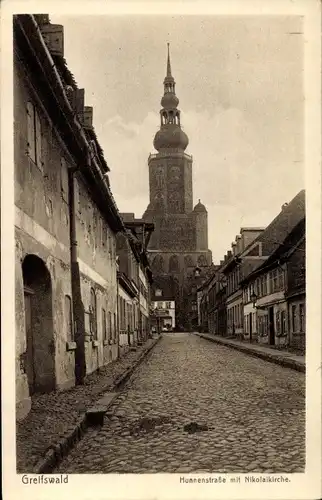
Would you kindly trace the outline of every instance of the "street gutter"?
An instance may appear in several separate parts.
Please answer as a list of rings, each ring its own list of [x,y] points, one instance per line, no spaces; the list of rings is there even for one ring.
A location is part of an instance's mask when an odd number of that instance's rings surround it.
[[[108,387],[108,392],[102,391],[97,403],[91,406],[77,422],[74,428],[59,441],[51,446],[42,459],[40,459],[35,467],[35,474],[47,473],[51,473],[59,464],[62,460],[84,435],[87,429],[91,424],[91,416],[95,409],[98,402],[99,404],[99,409],[105,413],[119,394],[119,391],[130,377],[134,371],[142,362],[161,339],[163,335],[159,335],[142,353],[134,362],[134,363],[121,374],[114,383],[112,388]],[[101,404],[105,398],[105,404]]]
[[[218,336],[214,336],[195,332],[194,334],[209,341],[228,347],[235,349],[251,356],[257,357],[262,359],[300,372],[305,373],[306,369],[305,363],[290,357],[286,356],[279,352],[272,352],[261,350],[261,351],[249,345],[238,344],[231,340],[227,339],[219,338]]]

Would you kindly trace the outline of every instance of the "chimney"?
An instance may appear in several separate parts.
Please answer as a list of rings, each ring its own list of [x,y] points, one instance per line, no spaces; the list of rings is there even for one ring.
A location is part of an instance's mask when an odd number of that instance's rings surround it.
[[[288,203],[284,203],[281,208],[281,211],[285,210],[286,207],[287,209]]]
[[[62,25],[58,25],[47,23],[43,24],[39,24],[40,30],[42,34],[44,40],[51,55],[54,55],[64,57],[64,29]],[[44,14],[43,21],[47,20]]]
[[[237,236],[236,237],[237,253],[238,254],[242,252],[242,247],[241,242],[242,244],[241,236],[239,235]]]
[[[81,120],[84,127],[88,128],[92,128],[93,124],[93,108],[91,107],[85,106],[84,109],[83,113],[82,120]]]
[[[122,213],[120,214],[122,218],[125,222],[130,222],[135,220],[135,214],[133,213]]]
[[[236,243],[232,243],[232,254],[235,256],[237,252],[237,247]]]

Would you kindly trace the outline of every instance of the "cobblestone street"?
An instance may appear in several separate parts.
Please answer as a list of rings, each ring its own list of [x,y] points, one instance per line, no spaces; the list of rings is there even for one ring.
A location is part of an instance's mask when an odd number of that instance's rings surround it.
[[[304,374],[247,355],[232,349],[215,344],[192,334],[166,334],[156,346],[150,355],[135,372],[111,408],[110,417],[106,416],[103,428],[91,428],[55,472],[66,473],[129,473],[194,472],[256,472],[277,473],[303,472],[305,465],[305,378]]]

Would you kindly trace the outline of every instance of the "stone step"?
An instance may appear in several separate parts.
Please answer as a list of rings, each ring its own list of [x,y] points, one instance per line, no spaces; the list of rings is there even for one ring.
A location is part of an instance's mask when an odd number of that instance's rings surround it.
[[[113,392],[106,392],[102,398],[95,402],[95,404],[86,411],[86,418],[88,426],[96,426],[104,424],[104,417],[109,407],[118,394]]]

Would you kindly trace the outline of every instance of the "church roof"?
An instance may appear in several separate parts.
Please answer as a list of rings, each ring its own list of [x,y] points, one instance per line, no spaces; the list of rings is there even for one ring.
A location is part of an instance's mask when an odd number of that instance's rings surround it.
[[[161,127],[161,128],[156,134],[154,140],[154,145],[155,149],[159,151],[163,149],[179,149],[184,150],[187,148],[189,141],[187,136],[179,126],[174,124],[169,124]]]
[[[207,212],[206,207],[200,202],[200,198],[197,204],[196,204],[194,208],[194,212]]]

